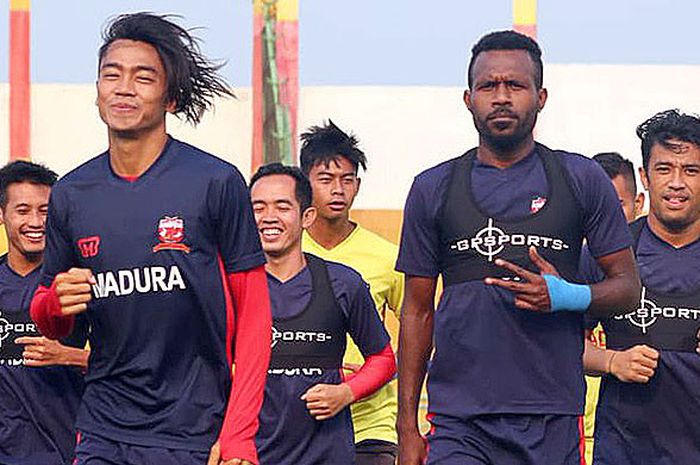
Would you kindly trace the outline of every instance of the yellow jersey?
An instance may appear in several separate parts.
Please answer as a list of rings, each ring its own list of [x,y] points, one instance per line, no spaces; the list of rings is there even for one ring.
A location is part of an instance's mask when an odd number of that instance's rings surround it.
[[[332,249],[326,249],[320,245],[305,231],[302,242],[303,250],[329,261],[339,262],[356,270],[370,286],[370,291],[382,321],[384,322],[387,310],[393,312],[398,318],[403,297],[403,275],[394,270],[399,247],[374,233],[357,225],[348,237]],[[351,409],[356,443],[369,439],[380,440],[397,443],[397,434],[395,428],[397,409],[397,396],[396,381],[394,380],[383,387],[370,397],[351,405]],[[364,358],[349,336],[344,362],[354,364],[364,364]]]

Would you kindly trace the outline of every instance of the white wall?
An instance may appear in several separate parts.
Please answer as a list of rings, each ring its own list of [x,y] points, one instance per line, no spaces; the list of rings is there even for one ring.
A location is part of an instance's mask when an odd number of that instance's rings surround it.
[[[458,155],[476,143],[477,136],[468,113],[462,103],[462,89],[441,87],[304,87],[300,92],[299,128],[304,128],[330,117],[341,127],[355,132],[369,158],[369,171],[363,178],[363,184],[357,207],[401,209],[412,178],[420,171],[441,161]],[[537,126],[538,139],[553,148],[562,148],[590,155],[600,151],[619,151],[640,165],[639,143],[634,132],[637,125],[655,112],[675,107],[700,113],[700,93],[696,90],[700,77],[700,66],[548,65],[545,70],[545,83],[549,90],[549,100]],[[46,164],[62,174],[106,148],[106,130],[96,114],[94,85],[43,85],[32,86],[32,158]],[[218,102],[215,113],[207,115],[201,125],[195,129],[176,120],[171,120],[169,129],[172,134],[235,163],[245,174],[249,172],[252,134],[252,105],[250,88],[236,90],[238,99]],[[0,162],[8,159],[8,84],[1,84],[0,92]]]

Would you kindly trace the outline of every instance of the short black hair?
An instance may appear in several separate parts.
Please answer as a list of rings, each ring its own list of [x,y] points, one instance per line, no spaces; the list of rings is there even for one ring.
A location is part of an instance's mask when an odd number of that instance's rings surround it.
[[[472,74],[474,63],[478,55],[483,52],[497,50],[523,50],[528,53],[535,67],[535,74],[534,78],[537,89],[541,89],[543,85],[543,73],[542,52],[537,42],[528,36],[512,30],[498,31],[492,32],[482,37],[473,47],[471,51],[472,55],[469,64],[467,74],[468,88],[472,88],[473,80]]]
[[[300,154],[300,164],[304,173],[308,174],[314,166],[320,163],[328,164],[340,157],[346,158],[353,165],[356,175],[360,166],[366,171],[367,160],[363,151],[358,148],[358,140],[354,134],[348,134],[343,131],[329,119],[326,123],[320,126],[313,126],[300,136],[302,143]]]
[[[636,132],[641,141],[641,147],[644,171],[648,172],[652,146],[657,143],[665,147],[670,147],[669,140],[673,139],[684,142],[691,143],[700,149],[700,117],[694,114],[681,113],[678,109],[670,109],[656,114],[638,126]]]
[[[174,15],[157,15],[146,12],[123,14],[116,17],[107,24],[102,35],[103,43],[99,50],[98,70],[111,44],[116,40],[125,39],[148,43],[156,49],[165,69],[167,84],[167,102],[175,102],[175,115],[183,117],[187,121],[194,125],[199,123],[205,111],[212,107],[214,96],[234,96],[230,87],[218,73],[223,64],[214,63],[204,56],[199,46],[200,40],[189,31],[171,21]]]
[[[623,176],[627,181],[630,191],[635,196],[637,192],[637,187],[633,164],[630,160],[623,158],[618,152],[601,152],[592,157],[604,170],[611,180],[618,176]]]
[[[11,184],[25,182],[52,187],[59,177],[56,173],[42,165],[27,161],[21,160],[8,163],[0,169],[0,208],[4,209],[7,205],[8,199],[8,189]]]
[[[249,184],[250,190],[255,183],[263,177],[275,175],[285,175],[294,179],[295,183],[295,195],[296,199],[300,205],[301,212],[303,212],[311,206],[312,200],[312,190],[311,185],[307,177],[298,167],[285,165],[279,162],[275,162],[261,166],[252,177]]]

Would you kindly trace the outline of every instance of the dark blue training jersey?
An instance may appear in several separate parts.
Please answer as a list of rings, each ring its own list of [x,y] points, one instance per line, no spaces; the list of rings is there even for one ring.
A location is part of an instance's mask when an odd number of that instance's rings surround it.
[[[37,367],[24,366],[22,356],[23,346],[14,342],[16,338],[28,336],[36,337],[40,335],[29,315],[29,307],[32,296],[39,282],[40,273],[38,269],[23,277],[14,272],[8,265],[5,256],[0,259],[0,463],[7,465],[62,465],[71,463],[75,441],[74,423],[83,387],[82,375],[78,368],[65,366]]]
[[[227,326],[227,315],[234,310],[226,305],[224,274],[256,268],[264,263],[248,193],[241,175],[232,165],[177,140],[170,138],[162,154],[142,176],[131,183],[112,172],[108,152],[96,157],[61,179],[52,190],[47,227],[47,250],[40,284],[49,287],[56,275],[72,267],[91,268],[96,280],[86,314],[92,328],[90,337],[91,351],[85,394],[78,414],[77,429],[116,441],[148,446],[207,451],[220,431],[231,381],[231,367],[227,361],[226,340],[234,329]]]
[[[463,418],[474,415],[496,413],[551,414],[582,414],[585,388],[582,365],[583,339],[583,315],[570,312],[544,314],[519,310],[513,305],[513,294],[501,288],[486,285],[479,279],[447,286],[442,295],[434,319],[435,350],[428,374],[429,412]],[[401,243],[396,269],[409,275],[435,277],[442,273],[439,264],[439,212],[455,160],[450,160],[428,170],[416,177],[406,202]],[[571,190],[582,212],[581,227],[594,255],[600,257],[630,247],[630,234],[612,184],[599,165],[583,156],[566,153],[558,156],[572,181]],[[541,158],[533,153],[509,168],[500,169],[475,161],[471,174],[472,195],[479,209],[497,220],[507,221],[536,214],[548,203],[549,187]],[[497,247],[485,251],[497,259]]]
[[[332,369],[304,368],[296,369],[292,367],[286,369],[270,370],[267,378],[264,401],[260,416],[260,427],[256,440],[261,465],[351,465],[354,461],[354,442],[350,411],[346,408],[329,420],[317,421],[309,414],[305,402],[299,399],[308,389],[317,384],[339,384],[341,380],[340,371]],[[338,263],[326,262],[332,290],[345,319],[348,332],[365,357],[380,352],[389,342],[389,337],[379,318],[367,285],[354,270]],[[300,273],[283,283],[268,274],[272,314],[274,320],[294,317],[304,311],[309,303],[313,292],[311,274],[307,266]],[[276,344],[285,344],[284,339],[279,339]]]
[[[700,357],[697,353],[671,350],[660,350],[660,358],[654,375],[647,384],[624,383],[611,376],[603,376],[596,416],[594,461],[603,465],[662,464],[688,464],[697,462],[700,452],[700,429],[696,426],[700,413]],[[642,285],[648,295],[653,293],[679,297],[700,294],[700,240],[676,249],[658,237],[645,225],[641,231],[636,253]],[[641,309],[624,316],[624,320],[637,331],[652,332],[654,324],[661,324],[663,319],[681,318],[692,319],[700,325],[700,300],[684,312],[670,304],[657,307],[658,315],[646,315],[655,304],[652,297],[647,299]],[[587,266],[582,269],[584,277],[594,282],[600,273],[592,260],[586,260]],[[610,319],[602,321],[603,329],[610,333]]]

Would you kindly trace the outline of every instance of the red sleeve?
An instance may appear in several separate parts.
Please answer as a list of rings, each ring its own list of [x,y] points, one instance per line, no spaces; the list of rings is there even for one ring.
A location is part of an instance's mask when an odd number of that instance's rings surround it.
[[[257,453],[254,440],[258,427],[258,416],[262,403],[271,349],[271,315],[266,274],[263,265],[251,270],[228,274],[228,282],[235,309],[235,346],[233,351],[235,368],[230,396],[220,437],[221,454],[224,461],[236,458],[244,459],[258,464]]]
[[[344,382],[349,385],[356,402],[372,394],[391,380],[396,373],[396,364],[395,355],[389,342],[380,352],[371,355],[366,358],[364,363],[359,370],[350,376],[346,377]]]
[[[40,285],[35,292],[30,305],[30,313],[31,317],[37,325],[41,333],[48,338],[53,339],[58,339],[67,336],[72,332],[74,321],[74,315],[65,316],[61,314],[61,308],[55,288],[56,284],[55,279],[50,289]]]

